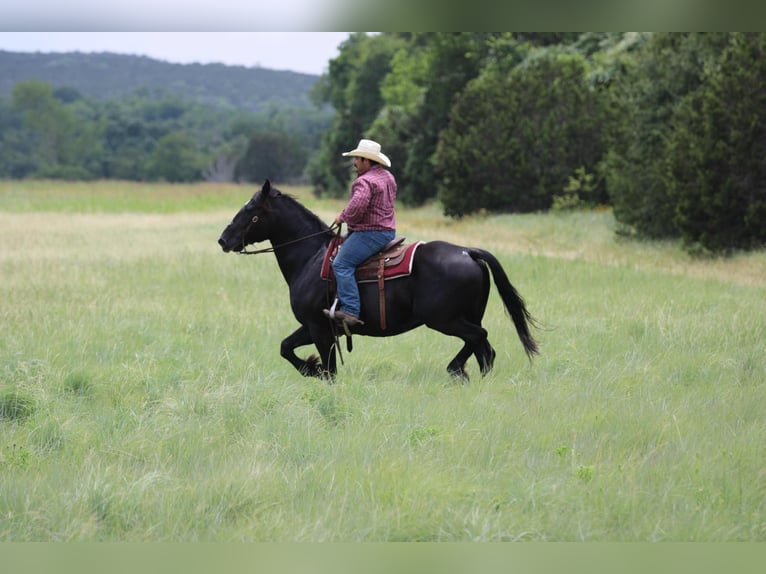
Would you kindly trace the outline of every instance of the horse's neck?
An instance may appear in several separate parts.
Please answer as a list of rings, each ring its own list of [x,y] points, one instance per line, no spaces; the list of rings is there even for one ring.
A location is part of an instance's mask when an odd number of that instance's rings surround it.
[[[286,281],[291,284],[299,274],[303,272],[317,260],[317,254],[325,251],[330,240],[320,225],[316,225],[308,215],[302,213],[297,216],[287,216],[275,226],[278,230],[270,240],[279,266]]]

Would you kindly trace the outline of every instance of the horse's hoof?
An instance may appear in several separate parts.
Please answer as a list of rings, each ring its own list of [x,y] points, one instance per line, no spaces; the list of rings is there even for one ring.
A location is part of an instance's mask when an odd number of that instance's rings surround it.
[[[448,369],[448,373],[455,379],[459,379],[461,381],[466,383],[470,382],[470,378],[466,370],[462,368],[458,370]]]
[[[322,367],[320,359],[317,355],[312,355],[307,358],[301,370],[300,371],[303,376],[310,377],[322,378],[324,371]]]

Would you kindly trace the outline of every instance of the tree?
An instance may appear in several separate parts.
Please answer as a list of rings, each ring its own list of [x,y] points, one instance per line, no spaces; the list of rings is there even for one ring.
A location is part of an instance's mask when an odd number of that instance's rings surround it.
[[[150,127],[143,121],[138,113],[130,106],[123,102],[108,102],[103,113],[103,119],[105,126],[103,132],[103,146],[102,167],[105,178],[141,181],[147,179],[149,159],[157,140],[150,131]]]
[[[399,185],[398,197],[405,203],[419,205],[437,195],[436,152],[440,134],[447,125],[452,105],[468,83],[479,74],[485,63],[485,57],[493,47],[492,40],[497,34],[460,32],[462,33],[418,33],[408,37],[408,46],[400,48],[393,61],[392,70],[382,84],[385,106],[370,130],[385,137],[386,147],[398,161],[393,170]]]
[[[172,132],[160,138],[150,160],[149,174],[151,178],[172,182],[187,182],[201,179],[201,161],[197,150],[196,143],[189,135],[181,132]]]
[[[49,84],[36,80],[30,80],[17,83],[12,90],[13,109],[22,115],[25,127],[29,129],[36,135],[38,142],[37,163],[41,169],[56,167],[61,161],[67,152],[68,138],[73,125],[71,114],[65,106],[53,96],[53,90]]]
[[[0,177],[22,179],[36,172],[38,168],[38,159],[35,152],[35,142],[30,131],[24,129],[22,115],[13,109],[10,103],[0,97]]]
[[[206,178],[229,181],[235,177],[235,167],[245,154],[250,136],[255,131],[281,133],[290,141],[290,151],[298,161],[282,162],[277,171],[291,181],[303,180],[307,155],[318,148],[330,122],[332,111],[326,105],[316,109],[299,103],[305,99],[305,91],[315,81],[302,78],[294,85],[305,90],[288,99],[290,106],[273,99],[274,94],[284,95],[283,74],[278,72],[260,91],[271,99],[258,104],[259,112],[203,103],[176,95],[168,90],[178,88],[164,79],[167,90],[160,90],[159,69],[156,80],[126,96],[106,101],[82,95],[91,92],[82,76],[96,79],[87,63],[74,56],[63,59],[71,74],[76,67],[79,72],[70,78],[77,88],[61,83],[60,75],[52,75],[59,87],[54,90],[43,81],[23,81],[10,85],[15,92],[13,101],[0,100],[0,177],[49,177],[73,179],[105,178],[110,179],[145,180],[155,178],[186,180],[193,177],[183,170],[193,165]],[[211,75],[229,83],[219,89],[221,94],[242,91],[241,85],[231,86],[233,76],[222,66],[196,70],[206,76]],[[162,158],[177,153],[183,162],[171,170]],[[174,137],[158,145],[163,136],[182,132],[191,140],[184,143]],[[102,77],[97,83],[98,93],[103,96],[109,92]],[[196,160],[188,152],[196,150]],[[203,80],[206,86],[215,83]]]
[[[549,209],[557,195],[561,195],[574,177],[584,178],[595,172],[606,150],[609,120],[605,98],[587,83],[588,63],[582,55],[553,49],[535,49],[523,63],[510,68],[501,62],[490,67],[464,90],[452,111],[449,127],[443,132],[437,153],[437,172],[440,177],[440,197],[447,215],[462,216],[479,210],[525,212]],[[603,184],[589,185],[594,200],[603,196]]]
[[[703,70],[714,63],[727,41],[727,34],[662,33],[652,35],[643,49],[636,54],[635,62],[625,61],[630,68],[615,86],[615,96],[621,110],[622,137],[612,149],[606,162],[605,175],[616,218],[626,231],[653,238],[678,237],[675,215],[676,206],[671,189],[668,161],[668,140],[679,124],[673,120],[680,101],[698,89],[703,81]]]
[[[766,122],[766,92],[762,89],[766,82],[766,33],[735,33],[728,36],[727,44],[715,65],[706,66],[701,72],[702,81],[699,88],[682,100],[673,118],[672,127],[667,139],[670,188],[669,196],[674,206],[674,222],[681,237],[687,245],[714,251],[759,247],[766,244]]]
[[[296,141],[283,132],[275,131],[257,131],[250,136],[245,153],[236,166],[236,178],[243,181],[254,182],[262,182],[266,179],[284,182],[297,179],[301,174],[301,169],[305,165],[307,153]]]
[[[363,137],[376,138],[368,129],[382,108],[381,83],[390,71],[393,56],[403,43],[401,38],[393,34],[369,35],[358,33],[350,36],[339,48],[339,55],[329,63],[328,72],[315,87],[312,98],[318,103],[330,103],[336,110],[332,123],[322,139],[321,148],[309,164],[308,171],[316,193],[339,197],[345,195],[352,172],[347,159],[340,154],[354,146]]]

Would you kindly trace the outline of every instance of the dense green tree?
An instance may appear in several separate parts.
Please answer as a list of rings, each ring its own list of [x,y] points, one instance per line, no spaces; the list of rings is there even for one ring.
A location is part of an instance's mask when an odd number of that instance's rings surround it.
[[[429,65],[429,55],[423,34],[412,34],[407,39],[406,44],[400,47],[392,57],[391,70],[381,83],[382,107],[368,131],[383,145],[386,153],[392,160],[391,170],[398,183],[398,200],[407,203],[416,203],[410,197],[405,172],[412,143],[416,138],[419,124],[418,118],[427,87],[426,77]]]
[[[512,34],[517,40],[528,43],[531,45],[543,47],[551,46],[566,45],[577,41],[581,35],[576,32],[516,32]]]
[[[606,151],[609,129],[606,99],[587,82],[588,64],[584,57],[575,53],[549,49],[536,49],[520,64],[507,69],[501,62],[490,67],[461,94],[451,114],[449,127],[443,131],[437,154],[437,168],[440,180],[440,198],[448,215],[459,216],[480,210],[526,212],[551,208],[554,198],[564,193],[572,178],[586,179],[587,174],[593,174]],[[594,202],[603,196],[603,183],[582,188],[593,196],[583,198]]]
[[[147,179],[148,161],[156,138],[149,132],[149,128],[137,114],[132,113],[132,108],[115,102],[108,102],[104,111],[104,121],[102,170],[105,178],[116,179],[135,180],[139,181]]]
[[[307,151],[293,138],[283,132],[269,131],[260,131],[252,134],[249,138],[246,150],[236,166],[236,178],[241,181],[256,182],[263,182],[266,178],[275,181],[289,182],[295,180],[300,176],[302,167],[306,164]]]
[[[447,125],[450,112],[456,98],[468,83],[479,74],[493,45],[491,41],[498,34],[482,33],[417,33],[409,36],[407,45],[399,49],[392,62],[392,70],[384,81],[381,88],[385,105],[370,131],[377,134],[398,161],[392,170],[398,181],[400,201],[411,204],[421,204],[437,195],[437,179],[435,169],[437,144],[440,133]]]
[[[38,159],[35,153],[35,141],[31,132],[24,129],[22,115],[14,110],[10,102],[4,98],[0,98],[0,177],[16,179],[22,179],[36,172],[38,168]]]
[[[72,87],[68,86],[62,86],[53,90],[53,95],[56,99],[65,104],[69,104],[83,99],[82,95],[79,91]]]
[[[160,138],[150,157],[148,173],[150,178],[172,182],[187,182],[199,180],[201,176],[201,161],[195,140],[185,133],[181,132],[172,132]]]
[[[670,171],[668,196],[674,207],[674,222],[681,237],[688,245],[714,251],[758,247],[766,243],[766,93],[763,88],[766,83],[766,33],[734,33],[727,36],[727,43],[715,65],[705,66],[700,72],[702,81],[698,88],[681,101],[673,118],[667,144]],[[710,37],[704,37],[700,41],[710,41]]]
[[[135,180],[157,179],[182,180],[206,178],[224,182],[236,179],[236,166],[245,156],[251,134],[273,134],[276,141],[283,135],[289,140],[293,160],[282,160],[276,170],[286,181],[303,181],[308,154],[315,151],[332,118],[330,106],[313,107],[297,105],[301,97],[296,96],[260,104],[257,112],[236,109],[226,105],[202,104],[193,93],[186,94],[190,99],[183,99],[172,82],[166,82],[166,90],[160,87],[160,77],[129,94],[105,101],[82,95],[99,87],[82,80],[91,68],[86,62],[78,74],[70,74],[75,87],[61,83],[62,77],[55,75],[57,87],[40,80],[25,80],[12,85],[13,101],[0,100],[0,177],[47,177],[73,179],[111,178]],[[0,56],[0,66],[11,74],[18,73],[23,67]],[[199,71],[226,78],[225,69],[201,67]],[[75,70],[79,57],[60,59],[61,64]],[[175,153],[181,155],[168,166],[163,166],[161,158],[170,157]],[[164,138],[174,133],[184,133],[189,139],[183,142],[177,137]],[[112,61],[116,66],[133,60],[128,58]],[[158,67],[150,66],[144,70],[134,70],[138,75]],[[196,157],[189,154],[193,141]],[[32,67],[44,75],[46,69]],[[6,75],[0,83],[7,86]]]
[[[376,138],[375,134],[369,132],[369,127],[382,108],[381,84],[390,70],[393,56],[404,43],[398,35],[385,33],[373,35],[358,33],[352,35],[339,47],[339,55],[329,63],[328,72],[314,88],[313,97],[317,103],[330,103],[335,110],[335,116],[329,129],[325,132],[320,149],[309,164],[308,171],[316,193],[337,196],[345,196],[352,173],[348,159],[342,157],[341,153],[351,148],[363,137]]]
[[[22,115],[24,124],[35,136],[37,143],[36,162],[41,169],[51,169],[65,162],[68,142],[73,126],[73,119],[67,107],[53,96],[53,91],[50,85],[37,80],[29,80],[15,85],[12,91],[13,109]]]
[[[676,205],[671,193],[667,143],[675,125],[674,115],[683,98],[697,90],[703,81],[703,71],[707,66],[714,65],[719,53],[728,40],[728,34],[663,33],[652,35],[633,63],[626,61],[630,68],[615,88],[615,96],[622,113],[621,121],[622,139],[615,144],[610,152],[605,171],[609,192],[618,222],[624,226],[623,230],[654,238],[678,236],[675,218]]]
[[[100,176],[97,156],[99,152],[99,129],[89,116],[89,109],[81,103],[81,98],[71,91],[65,90],[53,91],[50,85],[36,80],[17,83],[13,90],[13,109],[21,119],[21,125],[25,133],[5,138],[14,140],[12,156],[6,159],[7,173],[13,176],[28,176],[69,179],[89,179]],[[26,150],[26,161],[18,156],[19,150]]]

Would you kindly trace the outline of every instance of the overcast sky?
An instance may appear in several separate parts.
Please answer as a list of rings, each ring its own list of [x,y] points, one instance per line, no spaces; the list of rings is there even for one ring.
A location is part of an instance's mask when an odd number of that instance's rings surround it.
[[[329,60],[337,55],[339,45],[350,35],[345,32],[0,32],[0,50],[23,52],[108,52],[143,55],[176,63],[219,63],[318,74],[325,72]]]

